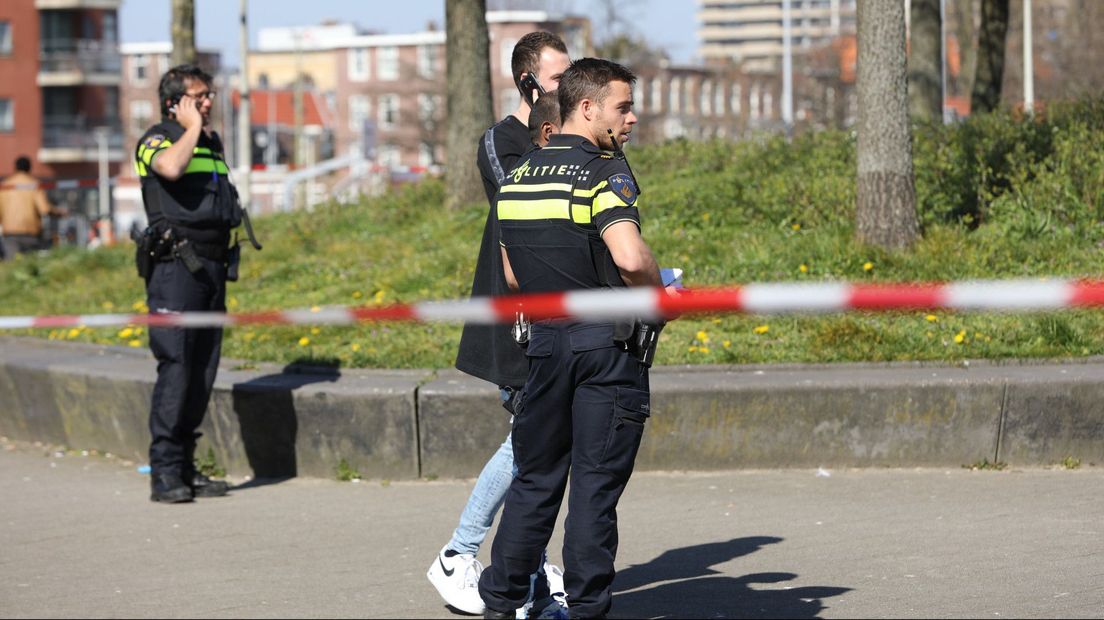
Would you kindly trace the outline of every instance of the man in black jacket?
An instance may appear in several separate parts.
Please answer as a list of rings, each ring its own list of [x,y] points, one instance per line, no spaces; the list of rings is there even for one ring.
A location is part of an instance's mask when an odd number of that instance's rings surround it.
[[[135,167],[141,179],[142,195],[149,226],[139,239],[139,274],[145,278],[150,313],[167,314],[195,311],[224,312],[228,270],[236,270],[236,248],[230,248],[230,230],[241,222],[242,213],[229,178],[221,141],[209,126],[214,95],[211,76],[194,65],[179,65],[166,72],[158,85],[163,118],[145,132],[135,148]],[[170,503],[189,502],[195,497],[222,496],[228,492],[227,483],[210,479],[194,469],[194,451],[218,367],[222,333],[221,328],[150,327],[150,347],[158,363],[149,421],[150,433],[151,501]]]
[[[566,45],[556,35],[546,32],[532,32],[523,36],[514,47],[511,64],[513,76],[522,98],[516,110],[485,133],[478,146],[477,159],[489,204],[504,180],[524,153],[534,148],[527,125],[532,105],[542,93],[556,90],[560,76],[569,63]],[[464,612],[478,614],[483,612],[484,606],[476,585],[483,567],[475,557],[502,503],[515,471],[511,436],[507,438],[483,468],[451,539],[439,553],[427,572],[428,578],[448,604]],[[464,327],[456,363],[457,369],[499,386],[503,405],[512,412],[513,400],[527,376],[528,365],[523,351],[512,337],[509,325],[468,325]],[[497,296],[508,293],[503,271],[495,218],[492,209],[486,221],[472,285],[472,296]],[[541,568],[547,578],[537,580],[532,600],[536,612],[563,600],[562,571],[546,561]]]

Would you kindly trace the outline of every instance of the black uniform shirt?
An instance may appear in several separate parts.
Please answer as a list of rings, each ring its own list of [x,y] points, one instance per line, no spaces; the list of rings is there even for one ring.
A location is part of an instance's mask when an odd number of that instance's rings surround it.
[[[627,221],[640,226],[635,182],[626,162],[616,154],[603,150],[579,135],[559,134],[552,137],[547,146],[524,157],[504,183],[496,198],[496,209],[503,247],[507,250],[512,268],[523,294],[624,286],[620,273],[601,235],[612,225]]]
[[[528,365],[523,351],[514,341],[507,324],[487,325],[465,324],[455,366],[461,371],[501,386],[522,386],[527,379]],[[514,116],[510,115],[489,129],[479,141],[477,162],[490,205],[501,183],[500,179],[512,170],[521,156],[535,147],[530,141],[528,128]],[[489,209],[476,265],[471,292],[472,296],[501,296],[509,293],[502,268],[499,242],[493,209]]]

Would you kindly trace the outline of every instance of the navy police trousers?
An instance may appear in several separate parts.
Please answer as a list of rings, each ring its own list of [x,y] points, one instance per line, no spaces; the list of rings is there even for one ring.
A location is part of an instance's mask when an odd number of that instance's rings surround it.
[[[192,471],[196,439],[200,436],[197,430],[204,417],[219,364],[222,333],[221,328],[187,329],[183,328],[151,327],[149,331],[150,348],[157,361],[157,378],[153,391],[149,423],[151,438],[149,455],[152,474],[171,473],[185,476]],[[148,304],[151,312],[225,311],[225,264],[200,257],[204,268],[192,275],[180,260],[157,263],[147,284]]]
[[[517,474],[509,490],[491,554],[491,565],[482,575],[478,588],[489,610],[508,612],[524,605],[529,588],[529,576],[538,569],[545,548],[551,536],[570,475],[570,487],[563,553],[570,616],[575,617],[602,617],[609,611],[618,539],[616,505],[630,477],[649,411],[648,375],[644,366],[614,343],[612,324],[533,324],[527,350],[530,372],[514,418],[512,435]]]

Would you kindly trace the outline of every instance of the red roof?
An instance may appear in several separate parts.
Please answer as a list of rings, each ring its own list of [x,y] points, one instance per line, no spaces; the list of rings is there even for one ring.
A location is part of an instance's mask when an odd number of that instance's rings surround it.
[[[270,121],[269,115],[273,115],[272,122],[278,125],[294,126],[294,90],[262,90],[254,89],[250,91],[251,109],[251,125],[267,125]],[[332,112],[325,108],[325,101],[312,91],[303,91],[303,124],[321,126],[328,124],[325,119],[332,118]],[[232,104],[236,110],[239,106],[240,93],[235,90],[232,94]]]

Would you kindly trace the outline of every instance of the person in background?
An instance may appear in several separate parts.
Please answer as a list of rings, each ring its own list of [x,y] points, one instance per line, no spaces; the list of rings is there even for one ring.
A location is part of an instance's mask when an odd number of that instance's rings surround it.
[[[9,261],[19,254],[30,252],[40,249],[44,217],[48,215],[61,216],[67,215],[67,210],[53,207],[48,200],[37,178],[31,175],[31,160],[25,156],[19,156],[15,162],[15,173],[0,181],[0,227],[2,234],[0,241],[0,257]]]

